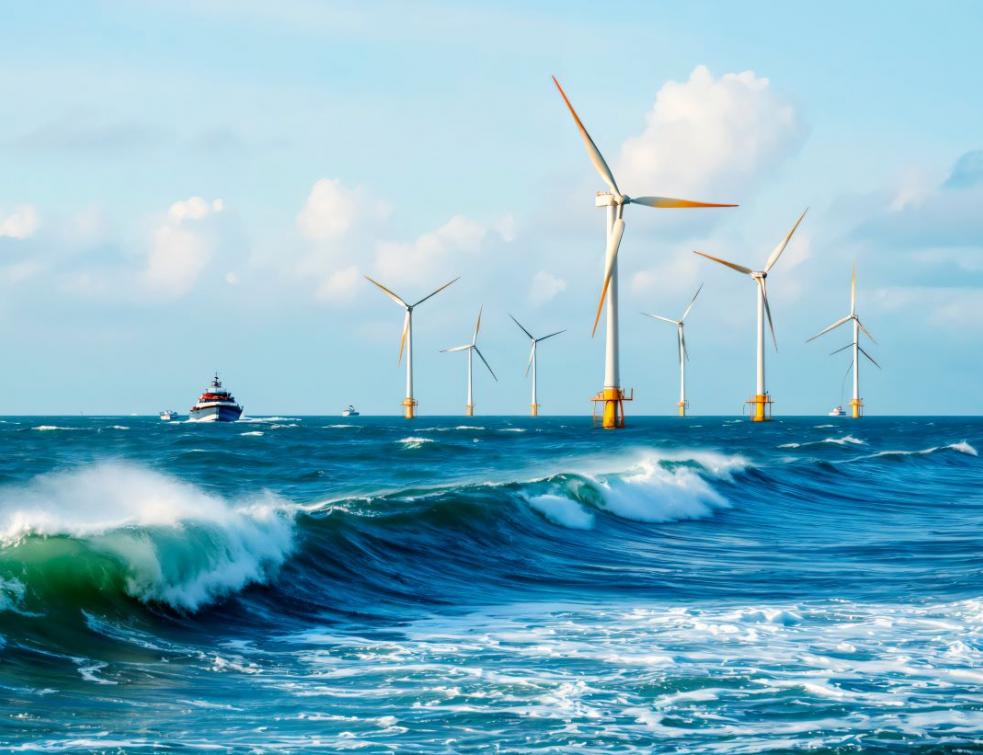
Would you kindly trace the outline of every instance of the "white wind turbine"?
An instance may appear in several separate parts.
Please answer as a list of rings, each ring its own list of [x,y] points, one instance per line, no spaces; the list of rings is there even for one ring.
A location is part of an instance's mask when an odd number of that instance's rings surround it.
[[[537,371],[537,348],[539,343],[562,333],[566,331],[564,329],[539,338],[532,335],[511,313],[509,316],[531,341],[531,348],[529,360],[526,371],[527,376],[531,368],[532,374],[532,394],[530,408],[530,412],[531,416],[538,416]]]
[[[477,354],[497,383],[497,377],[477,346],[476,341],[480,330],[482,310],[480,307],[471,343],[442,350],[442,353],[446,353],[463,351],[467,351],[467,393],[466,416],[473,416],[473,354]]]
[[[669,318],[652,314],[642,313],[649,317],[669,323],[676,326],[679,365],[680,371],[680,397],[678,405],[679,416],[685,416],[688,403],[686,398],[685,365],[689,358],[685,339],[684,322],[702,289],[703,285],[701,283],[679,320],[673,320]]]
[[[413,304],[409,304],[391,290],[366,275],[367,280],[377,287],[391,299],[405,309],[404,323],[401,337],[398,364],[402,361],[404,347],[407,355],[406,370],[406,396],[402,404],[404,408],[404,417],[411,420],[414,416],[417,403],[413,395],[413,355],[412,351],[413,339],[413,310],[427,300],[444,290],[460,278],[455,278]]]
[[[606,345],[604,388],[592,400],[603,403],[602,426],[606,428],[624,427],[623,401],[630,400],[620,385],[618,330],[618,276],[617,257],[625,226],[623,215],[625,205],[632,204],[661,208],[730,207],[737,205],[700,202],[688,200],[653,196],[629,197],[621,192],[609,167],[581,121],[558,81],[554,75],[553,80],[574,120],[594,167],[611,191],[596,194],[595,206],[607,208],[606,227],[606,250],[604,278],[593,331],[595,332],[607,298]]]
[[[761,422],[769,419],[767,407],[773,402],[766,390],[765,377],[764,322],[766,316],[776,350],[777,343],[767,296],[766,278],[780,257],[805,216],[808,207],[800,216],[788,233],[769,255],[763,270],[755,271],[749,268],[699,251],[695,253],[744,274],[751,276],[757,283],[757,354],[756,393],[754,398],[747,402],[753,405],[752,421]]]
[[[856,418],[861,417],[863,403],[859,393],[859,358],[861,354],[880,369],[880,365],[859,345],[860,330],[876,344],[876,340],[861,322],[856,312],[856,268],[854,264],[851,282],[851,309],[850,314],[836,321],[806,341],[810,342],[846,323],[852,321],[852,342],[830,353],[835,354],[852,347],[853,393],[851,403],[851,417]]]

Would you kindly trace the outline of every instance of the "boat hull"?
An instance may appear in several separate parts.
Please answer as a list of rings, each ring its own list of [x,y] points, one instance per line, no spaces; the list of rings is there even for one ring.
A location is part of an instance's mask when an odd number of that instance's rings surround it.
[[[189,412],[189,421],[196,422],[233,422],[238,421],[243,411],[242,407],[233,405],[217,405],[192,408]]]

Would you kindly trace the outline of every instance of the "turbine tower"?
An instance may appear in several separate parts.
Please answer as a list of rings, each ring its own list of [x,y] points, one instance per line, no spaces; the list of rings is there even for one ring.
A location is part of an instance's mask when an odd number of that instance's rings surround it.
[[[538,416],[539,407],[537,389],[537,347],[539,343],[562,333],[566,331],[564,329],[539,338],[532,335],[511,313],[509,316],[531,341],[531,348],[529,360],[526,371],[527,376],[531,368],[532,374],[532,392],[530,408],[530,416]]]
[[[852,342],[834,351],[831,355],[852,347],[853,391],[851,403],[851,418],[861,418],[863,403],[859,391],[859,358],[861,354],[880,369],[880,365],[864,350],[859,341],[861,331],[876,344],[876,340],[864,326],[856,313],[856,266],[854,265],[851,282],[851,307],[850,314],[836,321],[806,341],[810,342],[846,323],[852,321]]]
[[[607,299],[605,370],[603,390],[594,396],[592,400],[603,405],[602,428],[609,429],[624,426],[624,400],[631,400],[621,386],[619,365],[618,320],[618,276],[617,257],[625,226],[623,216],[625,204],[634,204],[658,208],[732,207],[737,205],[701,202],[656,196],[629,197],[621,192],[609,167],[581,121],[555,76],[553,80],[573,118],[593,165],[610,191],[597,193],[594,206],[606,208],[606,249],[604,278],[593,330],[594,334]]]
[[[767,294],[766,279],[808,211],[808,207],[800,216],[786,236],[772,251],[765,264],[763,270],[755,271],[749,268],[699,251],[695,253],[751,277],[757,283],[757,354],[756,393],[753,399],[746,402],[753,405],[752,422],[762,422],[770,419],[770,413],[768,409],[773,402],[766,389],[765,378],[764,319],[767,318],[776,350],[777,344]]]
[[[675,325],[677,330],[677,339],[680,374],[680,398],[678,404],[678,416],[686,416],[686,410],[688,403],[686,398],[685,365],[689,358],[685,340],[684,322],[702,289],[703,283],[699,287],[678,321],[658,315],[642,313],[649,317]]]
[[[476,344],[477,337],[480,330],[482,308],[480,308],[473,334],[472,341],[468,344],[441,350],[444,353],[467,351],[467,393],[466,416],[473,416],[473,354],[477,354],[497,383],[497,378],[492,369],[478,348]]]
[[[401,363],[405,347],[407,357],[406,366],[406,396],[402,403],[405,419],[414,419],[417,403],[413,394],[413,311],[422,303],[444,290],[460,278],[455,278],[413,304],[409,304],[395,293],[370,277],[365,276],[368,281],[377,287],[392,300],[405,310],[404,322],[401,336],[398,363]]]

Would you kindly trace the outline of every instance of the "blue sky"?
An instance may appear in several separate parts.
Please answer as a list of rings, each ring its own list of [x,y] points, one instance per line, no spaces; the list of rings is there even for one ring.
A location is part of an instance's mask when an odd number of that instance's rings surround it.
[[[558,75],[626,192],[739,202],[738,210],[672,212],[630,208],[622,251],[622,382],[636,389],[635,414],[670,414],[676,397],[673,329],[640,317],[641,310],[674,316],[704,281],[706,285],[689,321],[689,393],[694,413],[735,414],[754,390],[754,284],[691,255],[694,248],[757,267],[807,205],[811,212],[768,282],[780,350],[767,354],[776,414],[823,413],[839,401],[848,355],[827,356],[847,335],[804,340],[848,310],[850,265],[858,262],[861,317],[880,342],[868,348],[885,368],[863,372],[863,393],[870,413],[980,413],[983,364],[983,62],[979,48],[983,10],[971,2],[830,4],[627,3],[614,8],[570,3],[343,3],[200,0],[196,2],[23,3],[7,8],[0,34],[0,155],[0,338],[7,359],[0,375],[0,413],[151,413],[167,406],[185,410],[213,370],[219,369],[250,413],[334,413],[350,401],[371,414],[398,412],[404,376],[396,364],[402,313],[360,277],[367,273],[415,299],[458,274],[462,280],[420,309],[416,324],[417,394],[423,414],[457,413],[463,408],[465,359],[438,349],[466,341],[480,303],[485,306],[482,348],[501,380],[476,379],[477,413],[526,412],[525,341],[507,312],[537,332],[570,329],[541,349],[541,398],[544,413],[584,413],[602,381],[602,338],[589,338],[604,257],[602,217],[592,198],[602,188],[549,77]]]

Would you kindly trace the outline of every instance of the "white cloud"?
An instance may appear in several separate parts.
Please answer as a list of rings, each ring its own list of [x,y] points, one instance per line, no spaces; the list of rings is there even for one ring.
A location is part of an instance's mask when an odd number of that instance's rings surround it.
[[[197,196],[171,204],[165,221],[153,231],[143,281],[148,288],[157,293],[175,297],[187,294],[194,286],[203,270],[211,259],[214,247],[213,239],[201,225],[205,219],[223,212],[225,203],[220,199],[209,201]]]
[[[804,132],[796,107],[776,93],[767,78],[758,77],[753,71],[726,74],[717,78],[703,65],[694,69],[687,81],[664,83],[646,117],[646,127],[642,134],[629,140],[623,145],[615,174],[623,191],[639,194],[654,193],[698,199],[727,201],[747,194],[748,185],[771,170],[799,146]]]
[[[26,239],[33,235],[40,226],[40,218],[37,209],[31,205],[23,205],[16,207],[9,215],[0,215],[0,237],[5,237],[17,239]]]
[[[534,275],[530,286],[529,297],[530,302],[535,306],[539,306],[550,301],[567,288],[567,281],[546,271],[541,270]]]
[[[340,180],[323,178],[315,182],[302,209],[297,218],[297,225],[300,232],[305,238],[316,241],[324,241],[339,238],[349,233],[360,219],[381,219],[389,213],[385,203],[372,199],[365,190],[360,187],[352,189],[345,186]]]
[[[441,227],[421,235],[412,242],[381,241],[377,247],[374,267],[379,275],[412,284],[427,283],[440,274],[446,277],[451,272],[460,268],[460,256],[478,254],[489,232],[488,226],[458,214]]]
[[[316,294],[318,299],[333,305],[345,304],[351,302],[354,298],[357,290],[357,286],[363,282],[357,266],[351,265],[327,276],[318,288]]]

